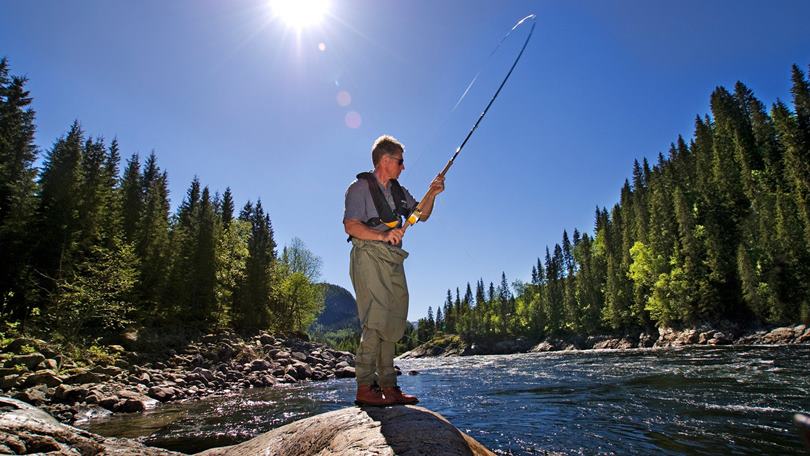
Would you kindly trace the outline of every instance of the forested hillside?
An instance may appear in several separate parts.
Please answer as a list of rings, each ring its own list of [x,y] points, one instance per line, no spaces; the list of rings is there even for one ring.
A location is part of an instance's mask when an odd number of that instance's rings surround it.
[[[322,289],[316,282],[321,262],[297,238],[279,255],[271,221],[260,200],[237,209],[229,187],[220,196],[194,178],[177,210],[171,214],[167,172],[160,168],[154,152],[144,159],[133,153],[122,167],[118,141],[88,136],[77,121],[45,153],[41,169],[34,167],[39,152],[35,144],[35,118],[25,78],[10,75],[9,64],[5,58],[0,61],[0,250],[3,260],[0,265],[0,332],[23,329],[70,341],[91,341],[127,327],[181,328],[204,331],[225,327],[248,333],[264,330],[303,330],[311,324],[323,305]]]
[[[710,98],[711,115],[697,116],[693,137],[689,141],[680,137],[651,165],[646,159],[634,163],[631,176],[621,188],[619,201],[610,209],[596,207],[594,234],[563,231],[562,242],[547,250],[531,269],[531,282],[509,285],[504,274],[498,286],[478,280],[473,290],[468,282],[464,293],[448,291],[445,303],[419,322],[418,339],[424,342],[437,330],[476,336],[503,336],[524,335],[539,338],[563,334],[590,335],[648,330],[658,326],[674,326],[729,321],[738,324],[780,324],[810,321],[810,86],[800,67],[792,66],[792,107],[780,100],[768,108],[740,81],[732,91],[718,86]]]

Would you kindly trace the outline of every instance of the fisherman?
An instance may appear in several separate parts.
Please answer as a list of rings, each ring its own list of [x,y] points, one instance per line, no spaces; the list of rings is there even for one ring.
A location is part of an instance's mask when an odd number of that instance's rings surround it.
[[[373,143],[372,152],[373,171],[361,173],[346,191],[343,225],[353,245],[350,257],[350,275],[355,291],[362,333],[355,360],[355,367],[357,386],[356,405],[379,406],[417,403],[418,399],[412,395],[404,394],[397,385],[397,378],[393,362],[396,342],[403,336],[407,322],[408,304],[409,298],[403,263],[409,254],[401,247],[406,228],[403,223],[418,204],[406,188],[399,185],[397,179],[405,168],[403,145],[392,136],[382,135]],[[426,221],[432,212],[435,196],[444,190],[444,176],[438,176],[432,183],[421,209],[419,220]]]

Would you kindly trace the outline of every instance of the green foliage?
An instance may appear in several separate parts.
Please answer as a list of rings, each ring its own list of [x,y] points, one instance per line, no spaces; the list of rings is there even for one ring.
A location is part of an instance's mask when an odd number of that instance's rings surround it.
[[[138,261],[132,246],[122,243],[116,249],[111,250],[96,246],[84,262],[78,266],[74,275],[69,279],[60,279],[48,313],[42,317],[46,325],[51,328],[68,341],[81,341],[91,335],[109,334],[123,329],[132,322],[132,313],[134,309],[133,292],[138,279]]]
[[[516,287],[514,300],[503,298],[507,288],[503,284],[485,300],[482,291],[471,308],[456,307],[449,289],[438,330],[464,334],[462,328],[474,328],[470,335],[543,337],[560,333],[598,334],[607,329],[618,333],[667,325],[693,324],[721,319],[747,323],[789,324],[810,319],[810,109],[810,82],[796,65],[791,72],[794,111],[780,101],[769,112],[744,84],[736,83],[733,93],[719,86],[710,97],[712,115],[696,118],[694,139],[689,143],[680,137],[670,146],[668,157],[661,154],[652,168],[645,159],[633,163],[632,182],[628,179],[620,190],[620,201],[610,210],[597,208],[593,238],[575,233],[573,247],[566,231],[552,253],[547,247],[544,264],[532,265],[531,284]],[[418,340],[424,340],[430,331],[418,331]]]

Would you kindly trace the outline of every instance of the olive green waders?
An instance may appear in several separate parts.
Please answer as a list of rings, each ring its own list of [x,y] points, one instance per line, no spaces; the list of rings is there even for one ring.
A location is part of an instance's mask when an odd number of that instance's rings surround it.
[[[359,317],[362,327],[362,335],[355,359],[356,380],[359,385],[371,385],[376,383],[381,387],[396,386],[396,374],[393,363],[395,343],[403,336],[407,322],[408,304],[409,298],[403,263],[408,254],[405,250],[382,242],[352,239],[353,246],[350,258],[350,274],[355,291]]]

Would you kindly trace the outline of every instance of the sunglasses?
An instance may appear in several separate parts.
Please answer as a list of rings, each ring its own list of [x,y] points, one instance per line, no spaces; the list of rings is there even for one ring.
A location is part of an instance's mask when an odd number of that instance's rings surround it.
[[[397,162],[400,166],[404,164],[404,158],[398,158],[392,155],[388,155],[388,157]]]

